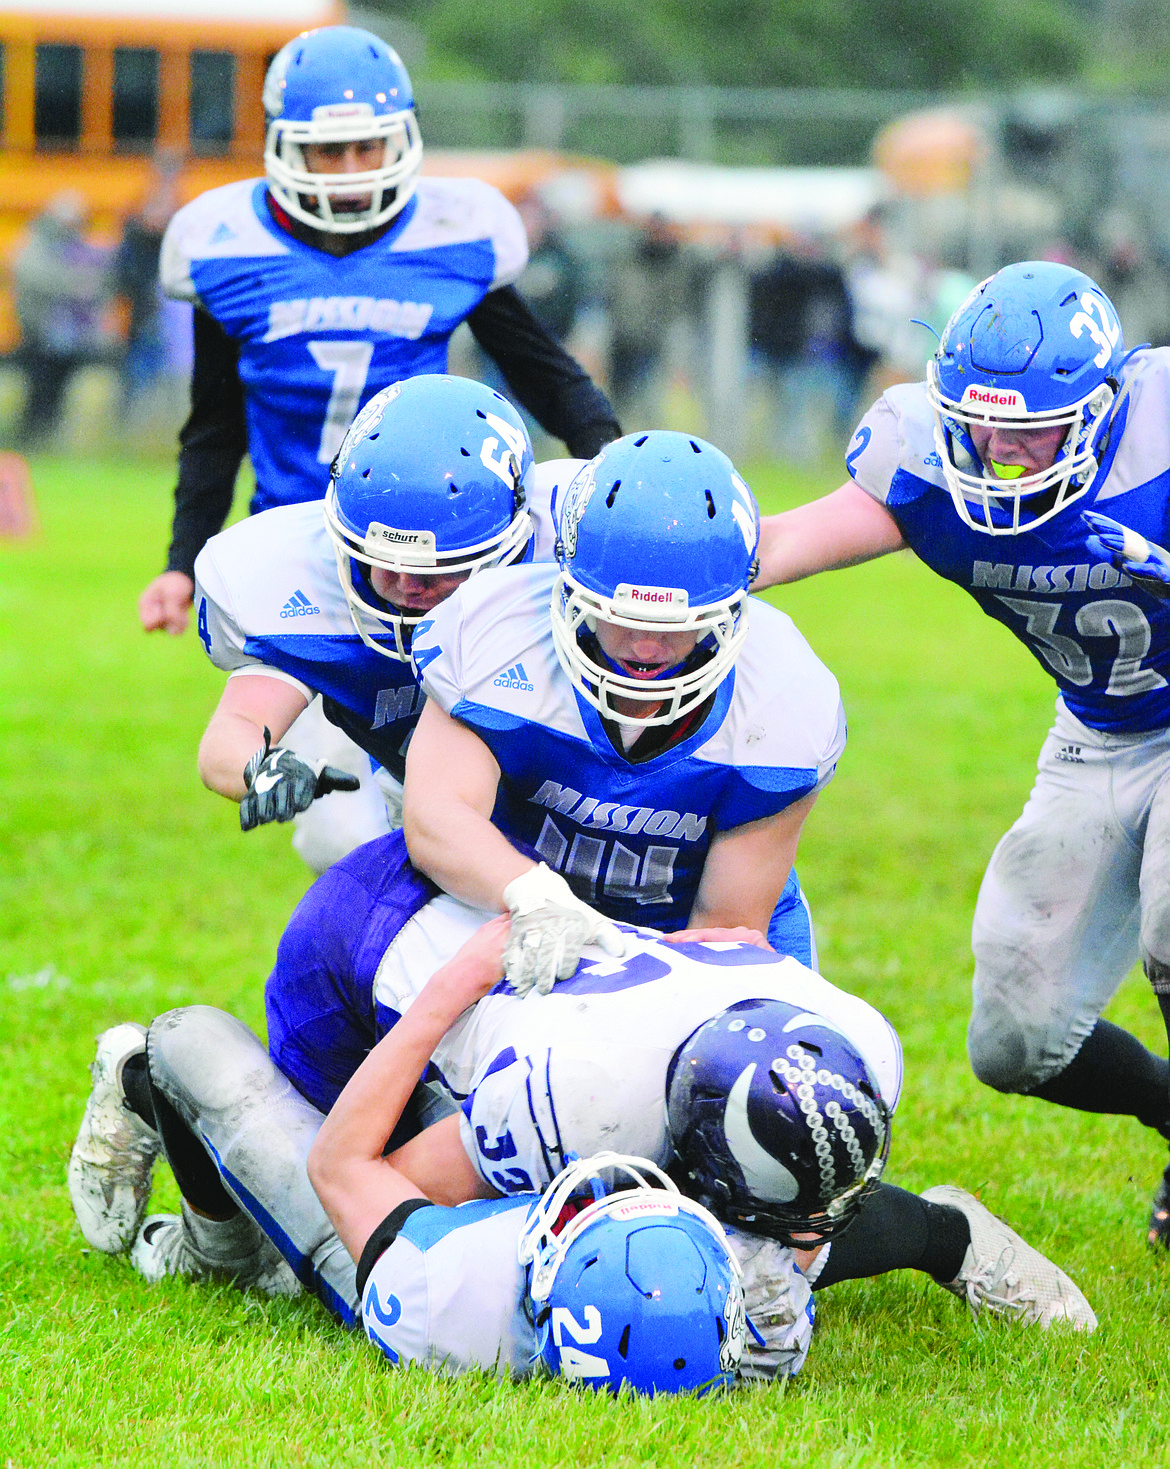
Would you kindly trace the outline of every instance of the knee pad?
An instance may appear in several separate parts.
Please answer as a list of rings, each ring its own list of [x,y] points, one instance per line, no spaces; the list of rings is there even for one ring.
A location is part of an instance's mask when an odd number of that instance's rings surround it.
[[[1021,1093],[1033,1083],[1025,1039],[1013,1017],[1000,1009],[988,1010],[975,1010],[972,1015],[967,1032],[967,1051],[972,1070],[980,1082],[1002,1093]]]

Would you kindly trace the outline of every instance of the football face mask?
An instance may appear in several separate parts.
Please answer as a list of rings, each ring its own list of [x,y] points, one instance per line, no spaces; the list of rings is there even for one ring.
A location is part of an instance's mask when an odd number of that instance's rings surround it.
[[[1068,267],[1047,262],[1025,262],[1005,268],[976,288],[950,320],[927,372],[927,392],[935,414],[935,440],[948,490],[960,519],[975,530],[991,535],[1018,534],[1041,525],[1090,491],[1107,449],[1121,365],[1126,355],[1120,324],[1111,302],[1087,276]],[[1002,434],[1049,435],[1056,441],[1034,469],[1018,463],[993,464],[987,446],[995,430]]]

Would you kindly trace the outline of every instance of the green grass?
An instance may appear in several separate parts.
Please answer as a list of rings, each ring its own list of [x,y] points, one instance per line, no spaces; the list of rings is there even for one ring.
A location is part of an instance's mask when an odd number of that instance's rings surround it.
[[[994,1094],[976,1085],[965,1063],[970,913],[992,844],[1020,810],[1051,713],[1052,687],[1021,649],[961,596],[905,555],[787,589],[776,595],[842,682],[851,733],[841,768],[807,825],[799,868],[815,912],[825,975],[881,1006],[902,1033],[908,1073],[888,1177],[912,1187],[953,1180],[974,1189],[1070,1271],[1085,1288],[1103,1323],[1092,1339],[971,1324],[960,1304],[919,1276],[892,1276],[825,1292],[809,1365],[787,1389],[752,1389],[718,1402],[590,1400],[554,1383],[516,1385],[394,1371],[310,1302],[270,1302],[175,1282],[151,1290],[121,1261],[86,1252],[72,1219],[63,1173],[86,1095],[94,1035],[109,1024],[194,1000],[220,1004],[260,1027],[263,986],[278,936],[308,877],[279,829],[240,837],[233,809],[198,785],[194,748],[222,684],[194,639],[147,638],[137,627],[135,597],[160,562],[169,520],[169,466],[41,459],[33,467],[45,532],[33,543],[0,545],[0,1384],[0,1465],[168,1465],[771,1464],[800,1455],[828,1466],[947,1464],[1124,1466],[1165,1462],[1170,1432],[1165,1347],[1170,1275],[1141,1245],[1145,1214],[1165,1152],[1132,1121],[1082,1115]],[[1110,1013],[1152,1045],[1164,1045],[1156,1010],[1139,975],[1128,980]],[[806,499],[836,483],[835,475],[794,479],[748,470],[768,509]],[[173,1182],[163,1177],[156,1196],[173,1208]]]

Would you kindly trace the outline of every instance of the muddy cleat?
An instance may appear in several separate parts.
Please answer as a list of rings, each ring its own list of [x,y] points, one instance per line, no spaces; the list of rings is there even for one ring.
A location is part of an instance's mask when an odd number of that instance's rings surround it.
[[[93,1248],[108,1254],[122,1253],[131,1246],[139,1230],[150,1195],[152,1169],[161,1146],[157,1133],[127,1107],[122,1086],[122,1071],[128,1058],[145,1050],[145,1027],[128,1021],[104,1032],[98,1039],[96,1056],[91,1068],[93,1086],[68,1164],[67,1183],[73,1208],[84,1237]]]
[[[1095,1331],[1098,1321],[1086,1298],[1070,1278],[971,1195],[957,1186],[943,1185],[925,1190],[920,1196],[931,1202],[958,1208],[970,1223],[971,1240],[958,1277],[943,1287],[966,1301],[975,1320],[983,1310],[1046,1329],[1055,1322],[1064,1322],[1078,1330]]]
[[[1170,1249],[1170,1165],[1168,1165],[1154,1197],[1148,1226],[1147,1241],[1152,1249]]]
[[[275,1247],[248,1216],[242,1213],[227,1221],[210,1220],[194,1214],[184,1202],[182,1214],[154,1215],[146,1219],[130,1254],[131,1264],[152,1285],[169,1276],[183,1276],[198,1281],[230,1282],[242,1289],[254,1289],[270,1296],[294,1296],[302,1289],[293,1271]]]

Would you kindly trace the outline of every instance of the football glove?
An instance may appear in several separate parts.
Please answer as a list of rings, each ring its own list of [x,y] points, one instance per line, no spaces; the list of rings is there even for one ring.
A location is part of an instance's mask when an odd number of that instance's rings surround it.
[[[625,940],[614,924],[575,897],[565,879],[541,863],[506,885],[502,896],[512,918],[510,935],[504,958],[505,978],[517,994],[525,994],[534,987],[541,994],[548,994],[556,980],[569,978],[574,972],[586,944],[597,944],[611,957],[621,957],[625,952]]]
[[[1092,554],[1104,557],[1117,569],[1129,576],[1139,587],[1158,599],[1170,599],[1170,552],[1151,542],[1137,532],[1098,512],[1084,511],[1081,517],[1093,533],[1086,538],[1086,545]]]
[[[306,762],[290,750],[270,744],[270,730],[264,727],[264,747],[252,756],[242,775],[248,791],[240,805],[240,822],[243,832],[271,822],[287,822],[318,798],[333,791],[356,791],[360,783],[356,777],[323,761]]]

